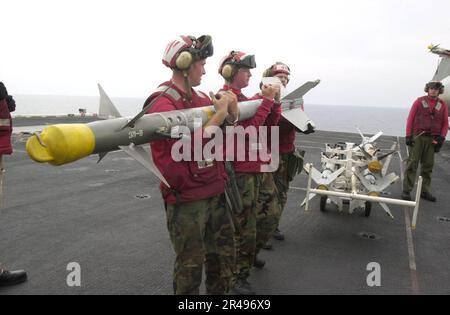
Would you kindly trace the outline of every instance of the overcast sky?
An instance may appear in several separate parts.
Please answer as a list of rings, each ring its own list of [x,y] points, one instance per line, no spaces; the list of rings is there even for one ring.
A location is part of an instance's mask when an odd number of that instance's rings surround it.
[[[213,37],[215,55],[207,61],[206,73],[200,90],[217,90],[223,83],[217,72],[218,62],[230,50],[240,50],[256,55],[257,68],[253,72],[251,86],[243,92],[250,94],[255,92],[263,70],[275,61],[283,61],[291,67],[291,89],[308,80],[322,79],[322,83],[304,99],[307,103],[320,104],[384,106],[410,106],[413,100],[423,93],[423,85],[431,79],[438,63],[438,56],[428,52],[427,45],[431,43],[450,49],[450,0],[367,0],[315,1],[255,0],[239,1],[117,0],[0,0],[0,80],[4,82],[12,94],[77,95],[97,95],[96,82],[101,83],[110,96],[146,97],[160,83],[169,78],[172,72],[161,63],[162,53],[170,40],[181,34],[201,35],[208,34]]]

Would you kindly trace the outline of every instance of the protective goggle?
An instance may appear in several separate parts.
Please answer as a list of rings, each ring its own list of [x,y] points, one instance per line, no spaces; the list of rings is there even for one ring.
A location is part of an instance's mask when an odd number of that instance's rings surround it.
[[[251,69],[256,68],[256,64],[255,57],[254,55],[248,55],[243,58],[235,63],[238,67],[244,67],[249,68]]]
[[[193,46],[189,50],[192,54],[196,60],[200,60],[205,59],[212,56],[214,51],[211,36],[207,35],[204,35],[195,40]]]

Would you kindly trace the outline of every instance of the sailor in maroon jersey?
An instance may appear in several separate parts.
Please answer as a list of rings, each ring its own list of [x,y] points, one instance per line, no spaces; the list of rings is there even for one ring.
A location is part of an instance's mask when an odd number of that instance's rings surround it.
[[[431,194],[431,178],[434,165],[434,157],[435,153],[439,152],[445,140],[449,128],[448,117],[448,108],[446,103],[438,97],[444,92],[444,87],[442,83],[437,81],[431,81],[425,85],[426,96],[419,97],[413,104],[407,120],[406,133],[406,143],[409,147],[409,155],[403,183],[403,189],[402,198],[406,200],[411,200],[410,193],[414,186],[417,170],[420,163],[421,165],[421,174],[423,181],[421,196],[424,199],[432,202],[436,202],[436,197]]]
[[[259,142],[259,126],[277,125],[280,114],[280,103],[275,100],[280,90],[278,86],[263,86],[261,94],[249,99],[242,93],[242,89],[248,86],[251,75],[250,69],[256,68],[255,57],[240,51],[232,51],[222,59],[219,68],[219,73],[226,81],[221,91],[233,91],[237,96],[239,102],[262,98],[262,103],[253,118],[238,123],[237,127],[247,128],[257,134],[245,138],[245,161],[240,161],[235,157],[240,153],[235,150],[233,164],[237,185],[242,198],[243,209],[233,209],[234,219],[237,232],[237,257],[235,274],[234,293],[246,295],[255,293],[248,281],[249,274],[253,265],[260,267],[264,267],[264,261],[256,259],[257,253],[266,242],[277,226],[273,227],[273,231],[266,232],[268,225],[260,227],[259,222],[274,221],[279,210],[272,173],[264,172],[265,166],[268,162],[262,161],[257,153],[256,161],[250,158],[253,154],[252,150],[257,152],[263,144]],[[257,139],[258,143],[251,143],[252,139]]]
[[[172,244],[176,254],[173,279],[174,293],[185,295],[198,294],[202,280],[203,266],[205,266],[206,279],[205,283],[207,294],[225,294],[229,291],[233,273],[235,257],[234,226],[225,203],[224,188],[227,178],[223,161],[208,159],[197,161],[193,159],[195,146],[191,145],[191,160],[176,161],[172,155],[172,147],[179,140],[170,138],[151,142],[152,157],[159,170],[170,186],[161,183],[160,187],[166,208],[167,224]],[[206,58],[212,56],[213,52],[211,36],[202,36],[198,38],[190,36],[181,36],[168,44],[163,57],[163,63],[172,70],[172,79],[161,84],[155,92],[150,95],[144,106],[155,100],[148,113],[154,113],[198,107],[214,104],[216,112],[204,127],[191,134],[192,141],[196,140],[199,132],[203,140],[202,133],[208,133],[208,127],[221,126],[228,114],[228,107],[233,104],[237,107],[236,97],[229,92],[223,92],[219,98],[210,92],[211,100],[207,95],[192,88],[199,85],[205,72]],[[207,143],[202,140],[202,147]]]

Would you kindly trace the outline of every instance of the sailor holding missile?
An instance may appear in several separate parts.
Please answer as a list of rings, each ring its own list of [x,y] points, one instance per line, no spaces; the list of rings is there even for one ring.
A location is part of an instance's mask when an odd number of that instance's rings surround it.
[[[207,294],[224,294],[228,292],[232,277],[235,259],[234,228],[229,212],[225,207],[224,186],[227,180],[223,161],[209,160],[193,161],[175,161],[172,155],[172,147],[177,140],[171,138],[151,142],[152,156],[157,167],[170,185],[169,187],[162,183],[160,187],[166,208],[167,224],[172,244],[176,254],[176,258],[173,277],[174,294],[199,294],[199,289],[202,279],[203,265],[205,265]],[[202,36],[198,38],[190,36],[181,36],[168,44],[163,57],[163,64],[172,69],[172,79],[160,85],[159,89],[148,98],[145,105],[160,96],[148,113],[164,112],[204,106],[213,103],[216,111],[206,125],[194,132],[208,132],[208,126],[220,126],[227,117],[228,109],[237,106],[236,97],[231,93],[224,93],[219,97],[212,94],[210,99],[207,95],[192,88],[199,85],[204,74],[206,59],[214,54],[211,36]],[[193,132],[192,139],[196,139]]]
[[[287,201],[287,193],[289,189],[289,184],[297,173],[301,172],[303,165],[303,161],[304,151],[296,150],[295,145],[295,140],[298,129],[284,117],[281,117],[279,121],[279,144],[280,162],[278,170],[274,173],[274,177],[277,188],[280,205],[280,218]],[[285,88],[289,82],[291,73],[289,66],[281,62],[276,62],[264,71],[263,77],[277,77]],[[274,238],[281,241],[285,239],[284,234],[277,228],[273,235]],[[314,128],[307,128],[309,129],[302,132],[305,134],[314,133]],[[297,110],[303,110],[303,105],[302,107]]]
[[[265,163],[260,160],[259,156],[254,160],[249,159],[252,150],[258,151],[261,143],[250,143],[253,136],[249,135],[249,141],[245,141],[245,159],[241,161],[235,158],[232,162],[244,209],[233,209],[234,218],[237,232],[237,259],[233,292],[239,294],[247,295],[255,293],[248,281],[250,270],[254,264],[260,267],[264,267],[264,262],[256,259],[258,249],[257,242],[264,244],[273,231],[257,230],[257,219],[258,213],[263,213],[265,217],[274,217],[273,213],[279,212],[274,183],[272,173],[263,173],[262,167]],[[232,51],[222,59],[219,68],[219,74],[226,80],[222,91],[233,91],[237,96],[239,102],[251,100],[240,91],[248,86],[251,75],[250,69],[256,68],[255,57],[240,51]],[[262,87],[261,95],[258,95],[251,99],[263,99],[262,103],[253,118],[238,123],[242,128],[253,127],[255,132],[259,132],[259,127],[269,124],[271,126],[277,124],[281,112],[279,104],[274,101],[280,90],[278,86],[267,85]],[[255,138],[259,141],[259,133]],[[236,149],[235,154],[239,154]]]

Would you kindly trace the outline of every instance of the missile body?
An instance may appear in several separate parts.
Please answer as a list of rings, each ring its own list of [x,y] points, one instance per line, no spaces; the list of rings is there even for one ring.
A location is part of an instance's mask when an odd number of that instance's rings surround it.
[[[72,162],[92,154],[104,155],[108,152],[122,149],[129,151],[126,147],[133,148],[157,140],[169,137],[173,127],[185,126],[194,132],[194,127],[198,127],[199,121],[203,127],[215,113],[214,105],[202,107],[158,113],[139,115],[133,119],[123,117],[93,122],[86,124],[60,124],[47,127],[40,133],[36,133],[27,140],[26,149],[30,157],[37,162],[61,165]],[[282,100],[282,114],[298,128],[303,131],[315,125],[300,108],[303,104],[302,95],[317,85],[319,80],[312,83],[308,82],[293,92]],[[253,117],[263,100],[254,100],[238,103],[240,113],[239,122]],[[101,102],[110,102],[111,106],[115,107],[99,85],[101,97]]]
[[[131,127],[122,128],[129,123],[129,118],[120,118],[98,121],[86,124],[63,124],[46,127],[40,134],[33,135],[28,141],[26,147],[31,158],[38,162],[48,162],[54,165],[60,165],[72,162],[89,155],[118,150],[122,146],[127,146],[131,144],[140,145],[166,137],[175,126],[186,126],[193,132],[195,120],[201,121],[203,127],[214,114],[215,110],[213,106],[204,107],[144,115]],[[263,101],[256,100],[239,103],[240,113],[239,121],[252,118]],[[298,101],[283,105],[286,111],[293,108],[300,112],[298,108],[302,102]]]

